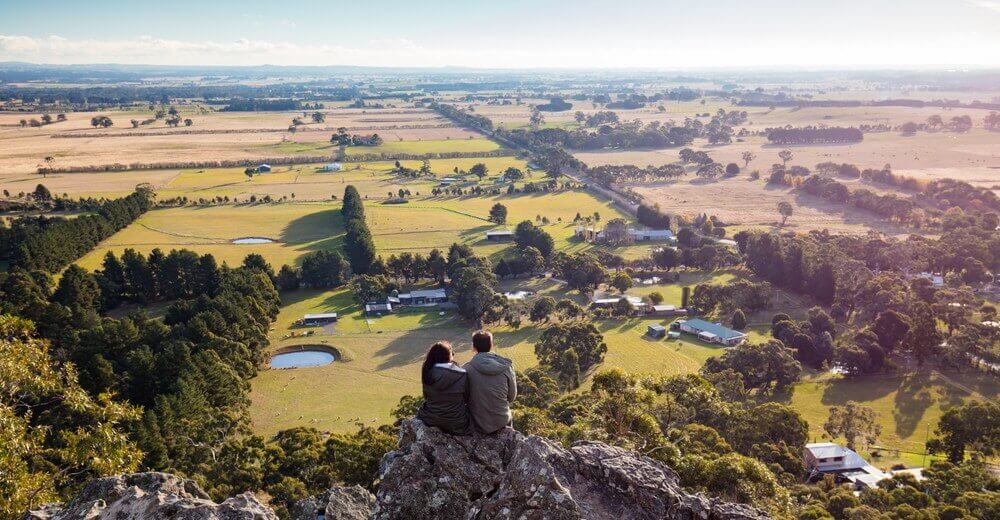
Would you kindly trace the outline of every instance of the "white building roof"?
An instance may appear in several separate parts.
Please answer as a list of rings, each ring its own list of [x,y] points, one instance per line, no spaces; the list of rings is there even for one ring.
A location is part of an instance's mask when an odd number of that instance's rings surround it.
[[[437,288],[438,289],[420,290],[415,290],[408,293],[402,293],[398,296],[400,299],[405,298],[415,299],[416,298],[445,298],[447,295],[445,289]]]
[[[315,314],[304,314],[304,320],[323,319],[335,319],[338,317],[338,313],[319,313]]]
[[[674,237],[674,233],[670,230],[644,230],[628,229],[628,233],[633,236],[642,236],[654,238],[662,238],[669,239]]]
[[[806,444],[805,448],[815,457],[819,459],[831,458],[841,456],[845,456],[849,450],[835,443],[814,443],[810,444]]]

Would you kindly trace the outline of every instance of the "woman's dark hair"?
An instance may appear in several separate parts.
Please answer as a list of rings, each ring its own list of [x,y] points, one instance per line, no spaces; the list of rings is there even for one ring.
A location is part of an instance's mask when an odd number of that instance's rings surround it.
[[[439,363],[447,363],[451,361],[452,351],[451,344],[445,341],[440,341],[433,344],[428,351],[422,369],[422,383],[426,385],[432,384],[431,373],[432,368]]]

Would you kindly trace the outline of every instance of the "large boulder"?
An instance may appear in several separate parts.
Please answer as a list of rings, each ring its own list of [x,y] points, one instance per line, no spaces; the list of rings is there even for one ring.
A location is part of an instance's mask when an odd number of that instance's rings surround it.
[[[291,517],[295,520],[316,520],[321,514],[325,520],[368,520],[371,516],[375,501],[375,497],[367,490],[360,486],[353,486],[349,487],[338,487],[332,488],[320,495],[302,500],[296,503],[291,510]]]
[[[495,434],[459,437],[448,435],[417,420],[402,423],[399,448],[385,456],[381,464],[379,485],[373,517],[377,519],[540,519],[697,519],[712,520],[765,519],[768,515],[751,507],[684,492],[680,487],[676,473],[663,463],[638,454],[597,442],[581,442],[568,449],[537,436],[525,436],[509,428]]]
[[[258,520],[274,520],[278,518],[272,510],[262,504],[250,493],[245,493],[218,503],[211,501],[209,496],[193,481],[164,473],[149,472],[108,477],[90,480],[71,501],[64,505],[50,504],[24,514],[25,520]]]

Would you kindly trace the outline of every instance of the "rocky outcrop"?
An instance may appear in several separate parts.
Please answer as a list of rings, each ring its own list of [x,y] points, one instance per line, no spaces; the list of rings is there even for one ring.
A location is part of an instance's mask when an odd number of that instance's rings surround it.
[[[684,492],[679,486],[677,475],[664,464],[633,452],[595,442],[581,442],[568,449],[538,437],[526,436],[509,429],[490,436],[455,437],[425,426],[418,420],[403,422],[399,448],[384,457],[381,467],[381,479],[373,515],[374,519],[554,519],[613,519],[620,520],[657,519],[752,520],[768,518],[763,512],[747,506]]]
[[[208,496],[195,482],[169,474],[149,472],[109,477],[92,480],[85,485],[73,500],[64,505],[50,504],[26,513],[25,520],[233,520],[274,520],[278,518],[272,510],[259,502],[251,493],[245,493],[218,503],[212,502]]]
[[[762,520],[769,517],[753,508],[682,491],[676,474],[666,465],[636,453],[595,442],[580,442],[567,449],[540,437],[526,436],[509,429],[487,436],[453,437],[413,419],[402,424],[398,449],[383,457],[377,496],[358,486],[333,488],[322,494],[296,503],[289,511],[293,520],[315,520],[321,515],[327,520],[423,520],[440,519],[561,520],[592,519],[643,520],[647,519]],[[91,480],[70,503],[48,505],[25,514],[24,520],[167,520],[277,520],[277,515],[248,492],[217,504],[192,481],[162,473],[141,473]]]
[[[291,517],[295,520],[315,520],[321,515],[327,520],[366,520],[370,518],[376,498],[367,490],[360,486],[335,487],[320,495],[297,502],[291,510]]]

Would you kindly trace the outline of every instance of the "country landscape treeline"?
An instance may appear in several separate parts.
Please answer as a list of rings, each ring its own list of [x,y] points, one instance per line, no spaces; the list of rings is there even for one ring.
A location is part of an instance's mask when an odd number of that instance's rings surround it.
[[[0,259],[6,260],[13,266],[28,270],[40,270],[56,272],[88,252],[101,241],[127,226],[152,207],[154,194],[149,188],[138,188],[134,193],[123,198],[107,201],[95,209],[94,213],[73,218],[16,219],[10,228],[0,226],[0,255]]]

